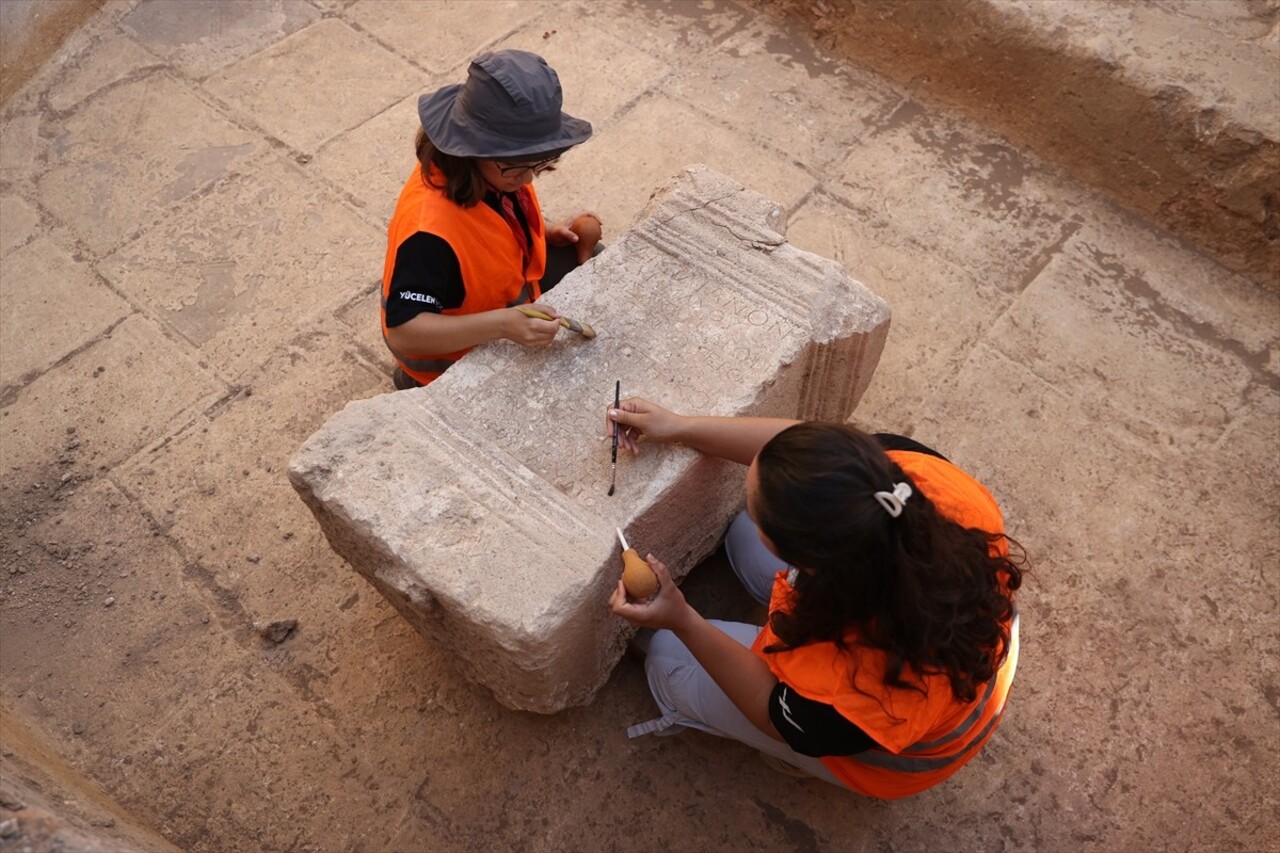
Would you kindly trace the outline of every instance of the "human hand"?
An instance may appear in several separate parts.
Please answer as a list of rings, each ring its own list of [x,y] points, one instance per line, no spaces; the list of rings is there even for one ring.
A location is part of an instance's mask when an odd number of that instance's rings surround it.
[[[533,306],[518,306],[526,308],[531,307],[552,319],[543,319],[526,315],[515,307],[500,310],[505,312],[503,328],[503,337],[523,346],[534,348],[542,348],[550,345],[561,328],[559,312],[549,305],[540,302]]]
[[[559,223],[547,227],[546,239],[549,244],[557,246],[576,244],[580,238],[578,233],[570,227],[575,221],[584,216],[592,218],[599,225],[601,221],[598,215],[590,211],[584,211]],[[597,233],[596,240],[600,239]]]
[[[642,436],[663,443],[675,441],[683,417],[643,398],[633,397],[622,401],[618,408],[609,407],[606,412],[606,434],[612,437],[615,424],[618,431],[619,446],[635,454],[639,454],[639,441]]]
[[[664,628],[676,629],[693,611],[677,585],[673,582],[666,565],[649,553],[645,559],[659,580],[659,588],[655,595],[644,601],[630,601],[620,576],[616,587],[608,600],[611,611],[636,626],[659,629]]]

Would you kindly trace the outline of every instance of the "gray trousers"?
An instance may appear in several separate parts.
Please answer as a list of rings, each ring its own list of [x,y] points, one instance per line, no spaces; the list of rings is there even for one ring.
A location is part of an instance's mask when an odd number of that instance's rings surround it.
[[[670,735],[692,728],[739,741],[784,761],[817,778],[844,787],[819,759],[798,754],[782,740],[776,740],[759,729],[742,714],[673,632],[661,629],[650,638],[646,653],[645,670],[651,692],[662,713],[660,718],[632,727],[627,732],[632,737],[650,733]],[[789,567],[767,550],[759,538],[756,526],[743,511],[732,521],[725,541],[728,558],[738,578],[757,601],[767,604],[775,574]],[[762,627],[744,623],[709,620],[713,625],[745,646],[751,646]]]

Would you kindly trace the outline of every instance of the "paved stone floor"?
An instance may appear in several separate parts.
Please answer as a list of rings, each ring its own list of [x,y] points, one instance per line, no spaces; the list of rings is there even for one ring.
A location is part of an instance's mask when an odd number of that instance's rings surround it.
[[[735,3],[269,1],[248,3],[127,1],[107,4],[3,110],[0,135],[0,680],[2,705],[132,813],[186,850],[1259,850],[1276,845],[1280,740],[1280,298],[1109,204],[988,132],[934,109]],[[913,435],[947,453],[991,486],[1035,566],[1022,598],[1024,652],[1005,722],[979,758],[946,784],[907,801],[881,803],[773,773],[749,750],[696,733],[627,741],[623,729],[652,713],[639,664],[627,657],[593,704],[549,717],[507,711],[464,680],[331,551],[283,474],[290,453],[346,401],[392,390],[376,317],[386,218],[411,163],[417,94],[462,79],[468,57],[487,47],[538,50],[561,72],[568,110],[592,120],[597,135],[538,184],[551,216],[593,208],[617,234],[658,184],[688,163],[703,162],[786,206],[792,244],[837,259],[894,307],[888,347],[854,422]],[[716,559],[691,576],[687,589],[718,616],[743,609]],[[279,646],[258,638],[254,621],[297,618],[299,628]]]

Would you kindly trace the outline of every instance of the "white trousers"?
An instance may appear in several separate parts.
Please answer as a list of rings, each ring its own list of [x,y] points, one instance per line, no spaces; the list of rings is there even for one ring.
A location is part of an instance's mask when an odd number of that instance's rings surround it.
[[[628,732],[633,737],[648,733],[667,735],[691,728],[739,741],[791,764],[816,778],[844,787],[819,759],[795,753],[784,741],[771,738],[749,721],[720,688],[682,642],[670,630],[660,630],[651,637],[647,647],[645,669],[651,692],[662,713],[662,717],[633,727]],[[726,536],[726,551],[734,571],[749,593],[759,602],[767,604],[776,572],[789,567],[765,548],[751,519],[743,511],[733,521]],[[745,646],[751,646],[762,627],[744,623],[708,620],[716,627]]]

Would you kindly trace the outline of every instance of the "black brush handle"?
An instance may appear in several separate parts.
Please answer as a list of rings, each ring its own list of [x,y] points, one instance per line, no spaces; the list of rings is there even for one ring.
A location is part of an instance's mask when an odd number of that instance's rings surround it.
[[[614,425],[612,441],[612,453],[611,462],[616,465],[617,452],[618,446],[618,439],[620,428],[619,424],[615,420]],[[617,380],[615,387],[615,402],[614,406],[615,410],[620,409],[620,380]]]

